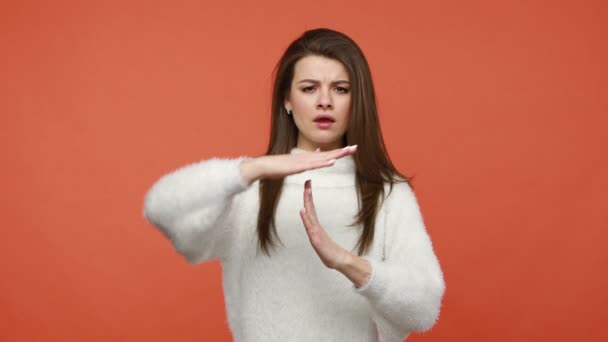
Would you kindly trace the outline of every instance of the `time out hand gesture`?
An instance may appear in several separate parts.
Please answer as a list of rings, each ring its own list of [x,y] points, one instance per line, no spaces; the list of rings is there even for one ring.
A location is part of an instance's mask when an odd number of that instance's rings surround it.
[[[246,160],[241,163],[241,176],[250,183],[262,178],[279,178],[313,169],[325,167],[333,165],[336,160],[345,156],[355,153],[356,149],[356,145],[324,152],[308,152],[291,154],[271,155],[263,156]]]
[[[304,208],[300,210],[300,215],[304,223],[311,244],[325,266],[340,271],[358,287],[365,282],[370,273],[369,263],[363,259],[351,253],[334,242],[320,225],[317,218],[312,197],[312,191],[310,181],[306,181],[304,195]],[[337,159],[356,153],[356,145],[324,152],[317,151],[293,154],[274,155],[248,159],[242,162],[240,167],[243,178],[250,183],[262,178],[279,178],[313,169],[331,166]]]

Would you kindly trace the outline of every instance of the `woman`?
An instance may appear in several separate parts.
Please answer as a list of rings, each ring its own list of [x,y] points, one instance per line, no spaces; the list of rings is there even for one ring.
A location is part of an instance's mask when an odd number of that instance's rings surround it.
[[[183,167],[159,179],[145,196],[144,216],[169,238],[176,250],[193,264],[217,258],[222,262],[224,291],[229,325],[236,341],[402,341],[410,332],[428,330],[437,319],[444,290],[443,276],[424,225],[416,199],[407,179],[398,172],[389,160],[380,131],[370,70],[362,52],[355,42],[343,34],[329,29],[314,29],[306,32],[289,46],[277,65],[272,100],[271,138],[266,154],[260,157],[214,158]]]

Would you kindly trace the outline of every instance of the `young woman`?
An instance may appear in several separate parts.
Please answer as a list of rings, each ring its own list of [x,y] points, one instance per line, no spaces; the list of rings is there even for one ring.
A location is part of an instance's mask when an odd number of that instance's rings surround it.
[[[146,194],[144,216],[170,239],[175,249],[192,264],[219,258],[223,267],[223,283],[229,324],[235,341],[402,341],[410,332],[428,330],[437,319],[445,287],[442,273],[423,222],[417,201],[407,178],[400,174],[390,162],[380,131],[371,74],[365,57],[355,42],[343,34],[329,29],[314,29],[306,32],[289,46],[277,65],[273,92],[270,142],[265,155],[259,157],[215,158],[185,166],[160,178]]]

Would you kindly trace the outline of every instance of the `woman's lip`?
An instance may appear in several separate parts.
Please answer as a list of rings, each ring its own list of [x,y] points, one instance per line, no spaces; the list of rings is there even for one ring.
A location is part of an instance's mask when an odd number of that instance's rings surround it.
[[[315,125],[320,129],[328,129],[332,126],[333,122],[326,120],[322,121],[315,121]]]
[[[322,114],[318,116],[314,119],[315,123],[317,120],[321,120],[321,121],[325,120],[329,120],[330,121],[335,122],[335,119],[330,115],[324,114]]]

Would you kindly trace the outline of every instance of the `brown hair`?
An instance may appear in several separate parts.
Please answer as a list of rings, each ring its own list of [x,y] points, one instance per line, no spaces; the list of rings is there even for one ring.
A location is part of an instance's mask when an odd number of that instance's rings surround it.
[[[307,31],[290,44],[276,66],[274,72],[275,76],[272,94],[271,133],[266,155],[287,154],[297,145],[298,131],[292,116],[287,115],[284,105],[284,100],[290,91],[295,65],[301,58],[312,55],[316,55],[334,59],[342,63],[348,72],[351,84],[351,104],[346,133],[344,137],[343,145],[359,145],[353,157],[356,168],[356,185],[359,207],[359,211],[352,226],[361,224],[363,228],[357,246],[359,255],[365,254],[369,249],[373,241],[376,216],[384,194],[384,183],[389,182],[391,191],[394,183],[399,181],[410,182],[412,178],[407,178],[398,172],[389,159],[381,133],[370,69],[361,49],[352,39],[342,33],[324,28]],[[283,183],[282,179],[261,179],[259,185],[260,205],[257,226],[259,247],[265,254],[270,255],[270,249],[275,247],[275,238],[279,239],[275,224],[275,214]]]

